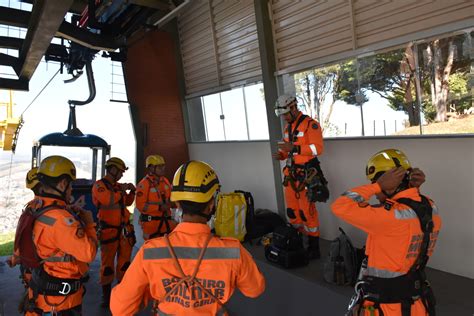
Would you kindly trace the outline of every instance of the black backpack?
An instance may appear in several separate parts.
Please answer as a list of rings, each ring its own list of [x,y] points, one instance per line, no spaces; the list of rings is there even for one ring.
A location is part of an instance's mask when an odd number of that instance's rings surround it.
[[[324,265],[324,278],[327,282],[339,285],[352,285],[356,282],[362,261],[365,256],[364,250],[355,248],[350,239],[343,230],[342,228],[339,228],[341,234],[331,242],[328,256]]]
[[[257,209],[251,218],[247,217],[246,224],[247,233],[244,240],[250,242],[255,239],[261,238],[265,235],[271,233],[278,227],[284,226],[287,224],[282,217],[276,213],[266,209]]]
[[[265,247],[265,256],[268,261],[279,264],[285,268],[293,268],[307,265],[309,261],[306,250],[304,248],[302,238],[298,231],[288,224],[288,225],[275,228],[271,244]]]
[[[291,226],[292,225],[286,224],[288,225],[278,227],[274,229],[273,236],[273,245],[283,250],[297,250],[303,248],[303,241],[301,236],[296,229]]]

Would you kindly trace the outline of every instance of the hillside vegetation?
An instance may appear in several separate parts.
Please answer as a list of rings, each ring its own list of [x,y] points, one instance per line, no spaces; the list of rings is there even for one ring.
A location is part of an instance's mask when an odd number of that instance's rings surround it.
[[[469,115],[464,117],[455,119],[454,118],[447,122],[440,122],[432,123],[423,126],[423,135],[438,134],[463,134],[474,133],[474,115]],[[394,135],[420,135],[420,126],[412,126],[393,134]]]

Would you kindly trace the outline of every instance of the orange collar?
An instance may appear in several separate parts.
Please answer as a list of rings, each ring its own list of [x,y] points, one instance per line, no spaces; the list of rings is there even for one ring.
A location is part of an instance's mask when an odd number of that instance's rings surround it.
[[[210,228],[207,224],[195,223],[187,222],[183,222],[179,224],[178,224],[174,230],[172,231],[177,232],[183,232],[189,234],[200,234],[204,233],[209,234],[211,233]]]
[[[389,199],[394,200],[396,200],[400,198],[408,198],[412,199],[416,201],[421,201],[421,199],[418,188],[409,188],[409,189],[401,191],[391,198]]]
[[[35,197],[35,199],[38,198],[42,200],[43,206],[47,206],[55,204],[61,206],[66,206],[66,203],[62,200],[48,197],[44,197],[40,196],[39,197]]]

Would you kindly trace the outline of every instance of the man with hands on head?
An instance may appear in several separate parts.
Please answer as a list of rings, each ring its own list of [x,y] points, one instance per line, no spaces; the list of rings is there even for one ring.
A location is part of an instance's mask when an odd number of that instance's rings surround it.
[[[425,174],[419,169],[412,169],[410,163],[404,153],[396,149],[387,149],[374,154],[367,163],[366,174],[371,184],[363,185],[344,192],[331,206],[333,213],[338,217],[367,233],[366,250],[367,259],[362,268],[356,288],[357,293],[351,302],[348,315],[423,316],[433,316],[435,312],[435,302],[433,293],[425,273],[425,266],[434,249],[441,226],[438,210],[432,200],[420,194],[419,188],[425,180]],[[380,201],[380,205],[371,205],[367,202],[374,196]]]

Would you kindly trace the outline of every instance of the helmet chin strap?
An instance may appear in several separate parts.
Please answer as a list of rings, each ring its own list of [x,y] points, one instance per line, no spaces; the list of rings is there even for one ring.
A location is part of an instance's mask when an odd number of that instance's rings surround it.
[[[406,174],[402,181],[396,189],[391,194],[387,193],[385,190],[380,191],[388,198],[390,198],[392,197],[398,193],[405,190],[409,188],[409,176],[410,175]]]
[[[67,203],[71,202],[66,200],[68,199],[67,198],[66,193],[69,188],[69,185],[70,187],[72,183],[70,180],[64,191],[62,191],[53,186],[48,183],[44,183],[44,185],[59,193],[59,197],[58,195],[49,194],[44,192],[42,194],[43,196],[47,196],[55,198],[59,198],[58,197],[63,201]]]

